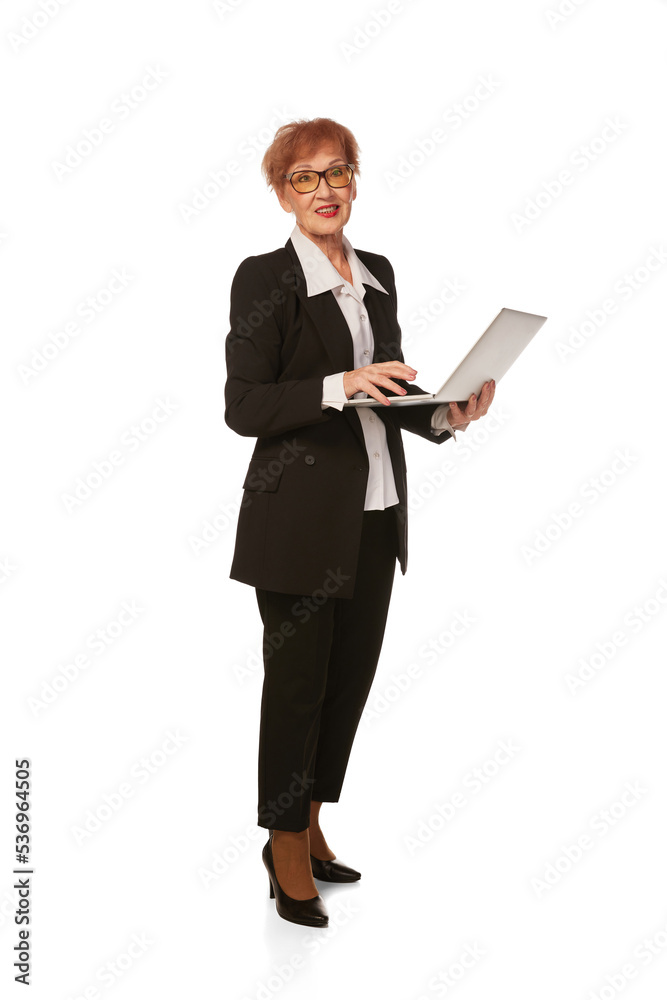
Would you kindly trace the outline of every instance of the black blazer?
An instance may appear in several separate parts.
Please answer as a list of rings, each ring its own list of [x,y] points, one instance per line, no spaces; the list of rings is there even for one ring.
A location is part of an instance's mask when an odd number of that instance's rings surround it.
[[[282,249],[243,259],[234,277],[231,290],[230,331],[226,339],[225,421],[236,433],[257,439],[244,484],[230,577],[259,588],[301,595],[322,591],[345,599],[353,594],[369,465],[360,419],[355,408],[321,408],[323,376],[354,369],[352,340],[349,328],[332,290],[308,298],[304,273],[290,238]],[[411,407],[378,407],[374,410],[384,422],[399,502],[395,507],[399,562],[404,575],[407,567],[407,480],[401,429],[406,429],[440,445],[452,435],[447,431],[435,436],[429,426],[436,403]],[[386,257],[357,249],[357,255],[390,294],[366,285],[364,302],[372,327],[375,345],[373,362],[403,360],[393,268]],[[413,383],[399,381],[411,394],[424,391]]]

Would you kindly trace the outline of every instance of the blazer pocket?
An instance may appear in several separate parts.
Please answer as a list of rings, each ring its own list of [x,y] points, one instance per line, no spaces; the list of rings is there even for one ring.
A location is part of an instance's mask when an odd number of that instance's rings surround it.
[[[255,492],[276,492],[278,488],[284,467],[284,462],[279,458],[251,458],[247,474],[243,483],[243,489]]]

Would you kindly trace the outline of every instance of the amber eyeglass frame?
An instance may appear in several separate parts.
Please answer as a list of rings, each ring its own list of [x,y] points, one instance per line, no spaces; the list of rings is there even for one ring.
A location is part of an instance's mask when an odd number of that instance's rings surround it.
[[[292,186],[297,193],[311,193],[318,189],[322,177],[324,177],[331,188],[342,188],[350,185],[354,175],[354,164],[339,164],[335,164],[323,171],[318,171],[307,168],[301,168],[283,176],[283,178],[289,180]],[[296,187],[293,179],[294,175],[302,173],[309,173],[317,177],[317,181],[312,187],[305,189]],[[349,175],[347,180],[343,184],[332,183],[332,179],[326,177],[331,171],[343,168],[347,168]]]

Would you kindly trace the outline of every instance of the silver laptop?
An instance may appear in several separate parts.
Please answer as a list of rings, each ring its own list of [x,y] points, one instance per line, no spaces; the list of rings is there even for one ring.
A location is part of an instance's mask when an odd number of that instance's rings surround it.
[[[485,382],[493,378],[497,383],[508,370],[544,323],[547,317],[507,308],[503,308],[438,391],[435,395],[429,393],[400,396],[387,396],[391,405],[426,403],[446,403],[467,401],[472,393],[479,394]],[[344,406],[385,406],[373,397],[349,398]]]

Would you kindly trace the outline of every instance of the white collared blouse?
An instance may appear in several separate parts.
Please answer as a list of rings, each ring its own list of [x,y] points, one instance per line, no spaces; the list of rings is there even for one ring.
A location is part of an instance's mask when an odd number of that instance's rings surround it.
[[[353,280],[352,285],[342,277],[322,250],[295,225],[291,239],[305,275],[308,297],[329,290],[333,292],[350,330],[353,346],[354,367],[359,368],[372,363],[374,348],[373,334],[367,311],[364,305],[365,283],[386,294],[386,290],[357,256],[347,237],[343,234],[343,245],[350,267]],[[387,443],[385,425],[370,407],[358,407],[357,411],[363,431],[369,462],[369,471],[364,510],[384,509],[399,502]],[[344,371],[323,377],[322,409],[331,406],[341,410],[347,398],[343,386]],[[446,419],[447,405],[443,404],[432,413],[431,428],[436,435],[448,430],[455,439],[455,432]],[[365,398],[367,393],[358,391],[353,398]]]

